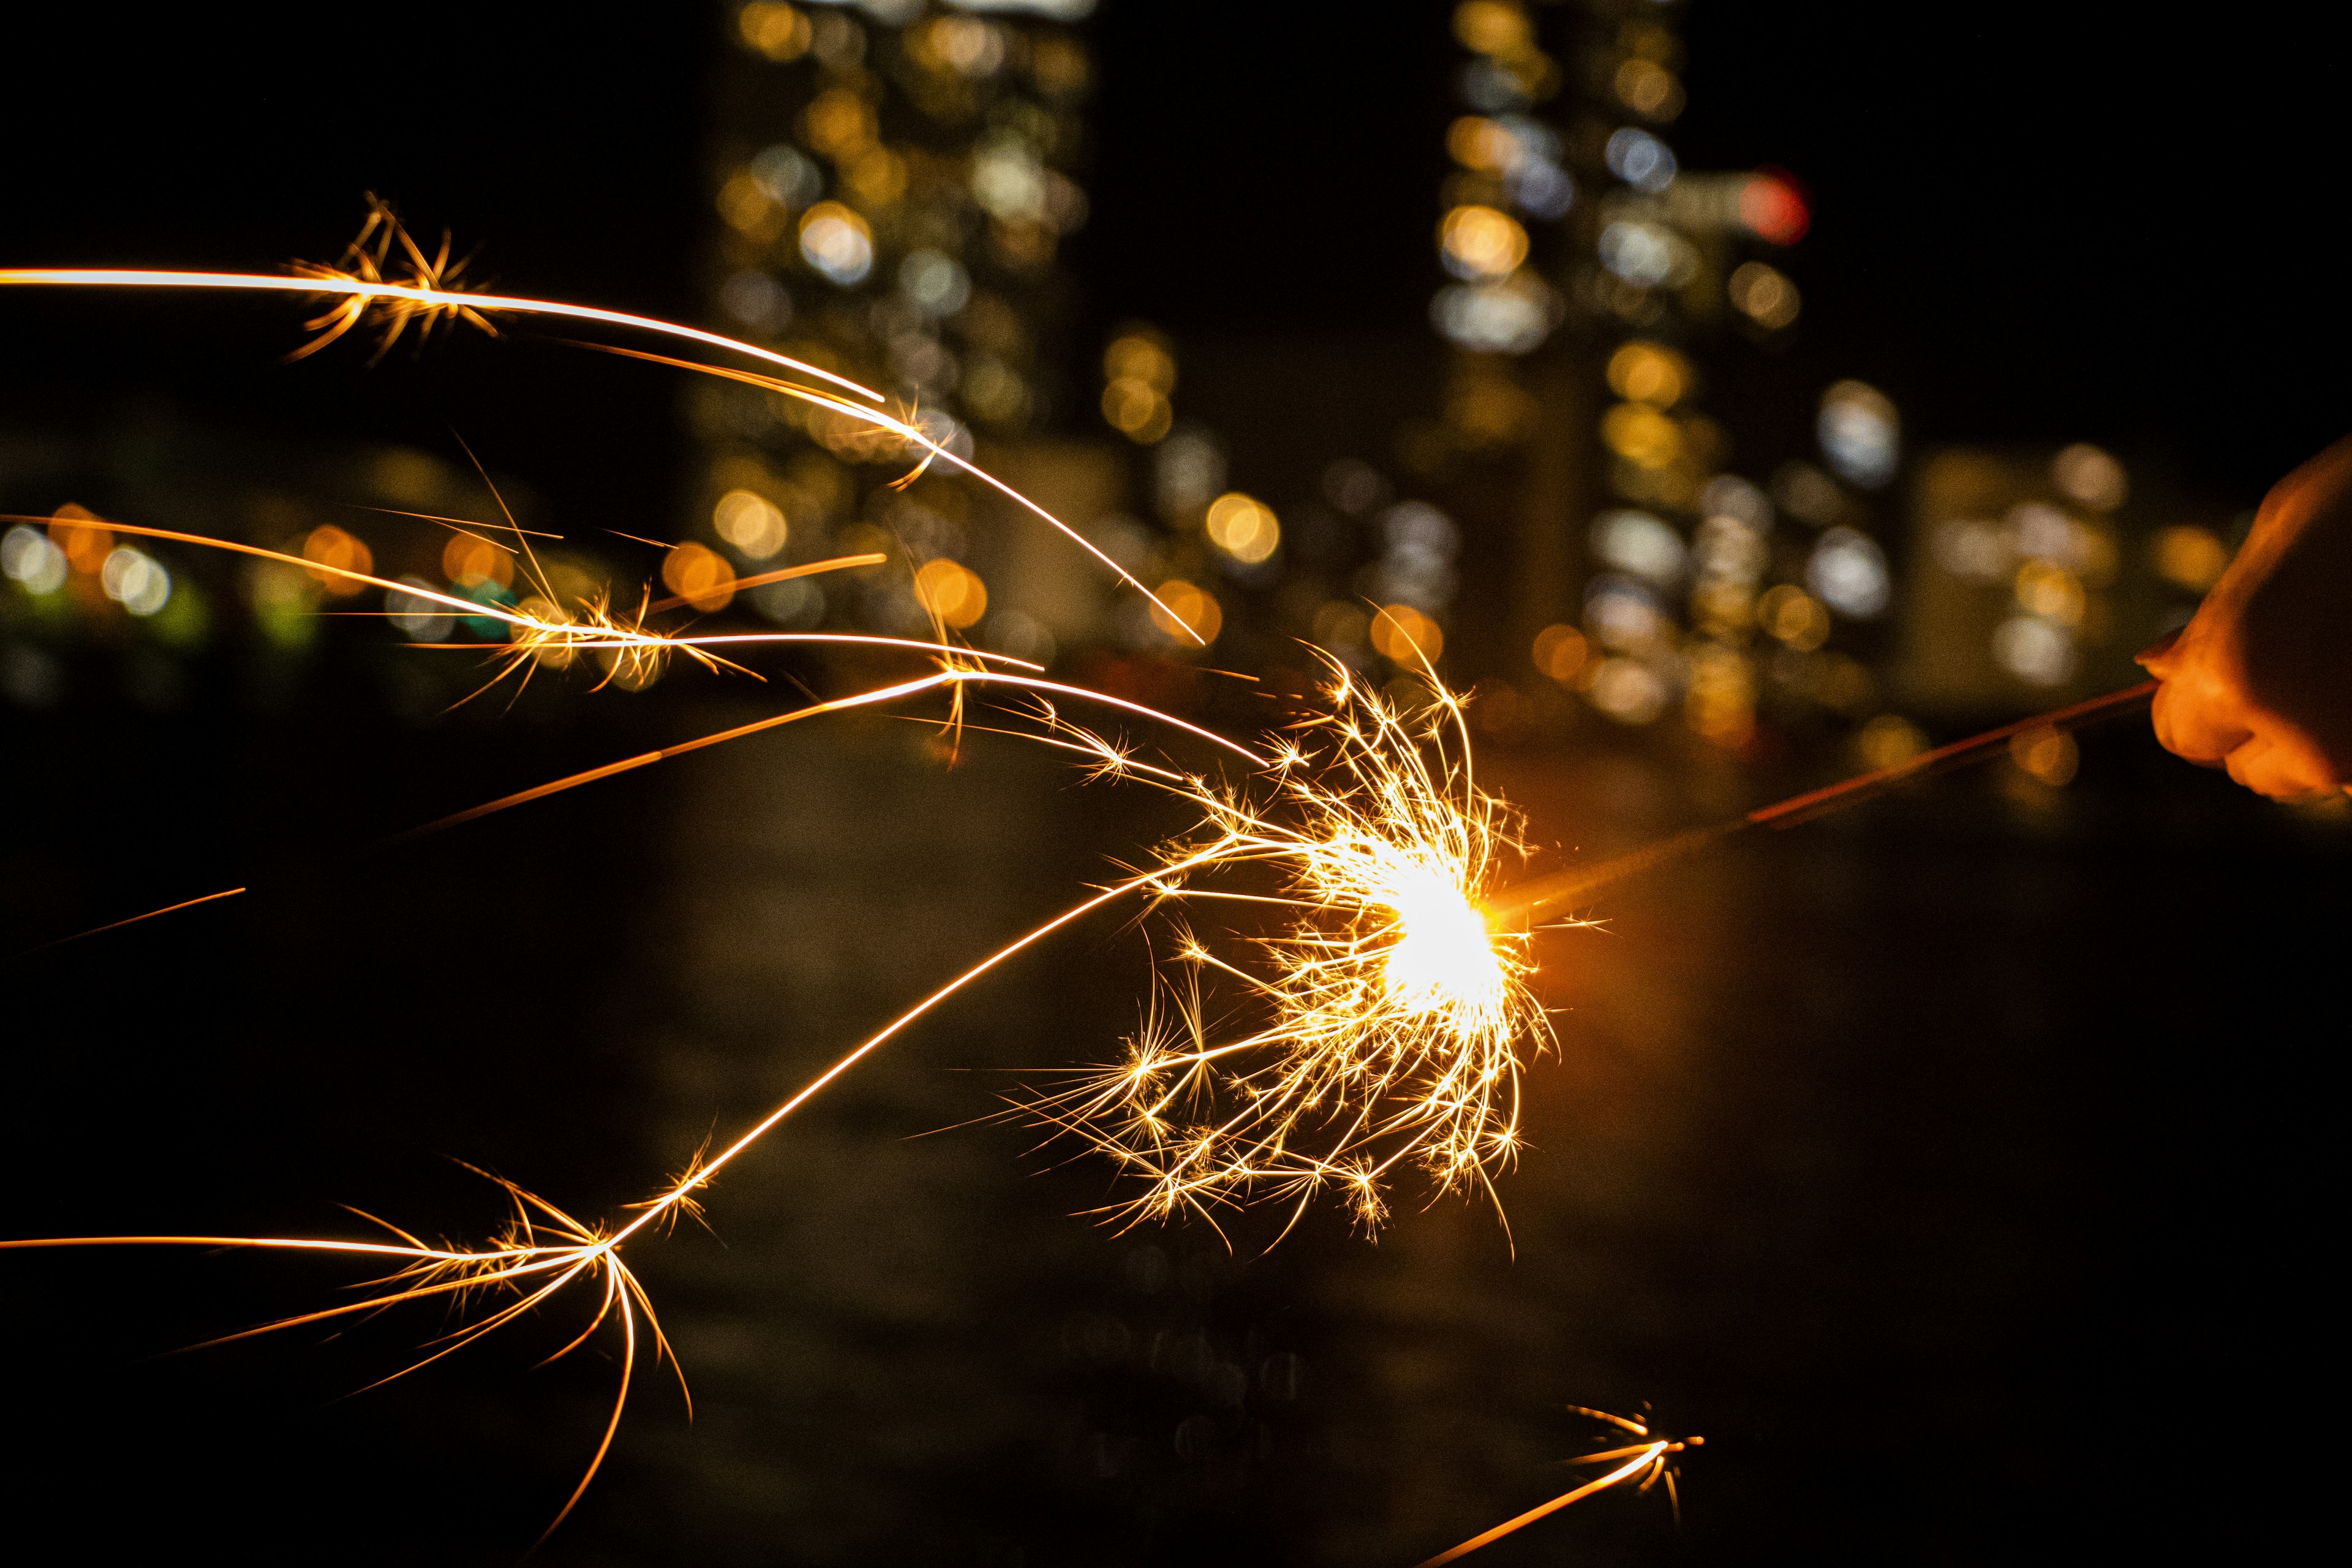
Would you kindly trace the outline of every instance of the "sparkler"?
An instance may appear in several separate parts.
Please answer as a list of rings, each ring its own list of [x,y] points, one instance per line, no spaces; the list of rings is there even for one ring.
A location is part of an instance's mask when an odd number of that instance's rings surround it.
[[[1552,1037],[1531,987],[1527,932],[1498,931],[1481,910],[1505,863],[1524,854],[1513,809],[1475,785],[1461,698],[1442,689],[1423,716],[1409,721],[1334,661],[1324,709],[1277,739],[1266,767],[1241,785],[1160,773],[1110,757],[1103,770],[1167,789],[1200,811],[1197,828],[1167,843],[1144,875],[1155,906],[1171,917],[1177,968],[1157,971],[1151,1004],[1124,1058],[1031,1107],[1049,1123],[1076,1132],[1146,1185],[1123,1209],[1132,1219],[1213,1211],[1261,1197],[1293,1205],[1292,1223],[1318,1192],[1338,1192],[1368,1230],[1386,1216],[1386,1181],[1400,1167],[1422,1169],[1442,1191],[1491,1184],[1518,1150],[1519,1070]],[[1255,903],[1278,912],[1280,929],[1254,942],[1255,962],[1220,954],[1180,917],[1184,906],[1212,900]],[[1211,999],[1219,981],[1237,984],[1249,1025],[1220,1032]]]
[[[623,1345],[617,1391],[599,1445],[550,1530],[574,1508],[611,1449],[644,1343],[676,1366],[645,1290],[621,1259],[623,1246],[691,1212],[711,1180],[843,1074],[986,973],[1097,910],[1133,900],[1169,922],[1174,944],[1125,1055],[1025,1108],[1104,1152],[1143,1190],[1112,1211],[1129,1219],[1219,1212],[1262,1200],[1290,1205],[1292,1225],[1318,1194],[1336,1193],[1368,1230],[1384,1219],[1391,1180],[1417,1169],[1440,1191],[1493,1189],[1519,1148],[1518,1075],[1553,1039],[1532,985],[1531,922],[1605,885],[1752,826],[1788,826],[1982,753],[2034,723],[2057,730],[2119,710],[2145,688],[2000,731],[1583,871],[1509,886],[1503,872],[1525,853],[1517,813],[1476,784],[1461,697],[1439,687],[1426,712],[1407,719],[1335,662],[1320,710],[1257,751],[1142,705],[1045,679],[1035,665],[937,641],[804,632],[682,636],[646,625],[666,604],[622,613],[604,600],[562,612],[553,593],[509,608],[205,535],[92,520],[84,525],[278,561],[506,624],[499,679],[593,652],[608,659],[608,678],[683,656],[714,668],[741,669],[723,650],[765,643],[866,643],[922,653],[933,670],[573,774],[441,819],[442,827],[804,718],[947,693],[955,724],[969,689],[1024,694],[1040,740],[1081,754],[1094,776],[1140,783],[1189,803],[1199,820],[1128,873],[1003,946],[855,1047],[716,1154],[696,1160],[620,1223],[586,1221],[499,1177],[514,1216],[482,1246],[432,1245],[379,1220],[390,1239],[127,1236],[0,1241],[0,1247],[149,1245],[297,1250],[390,1265],[367,1298],[249,1329],[237,1339],[431,1300],[502,1303],[430,1344],[418,1367],[455,1353],[589,1279],[596,1304],[564,1355],[617,1319]],[[537,315],[640,331],[763,363],[758,372],[598,343],[583,345],[749,384],[854,422],[919,458],[914,474],[941,458],[1068,535],[1140,592],[1143,586],[1071,529],[851,381],[770,350],[653,318],[463,288],[446,243],[431,257],[379,203],[339,266],[300,268],[297,276],[64,269],[0,271],[0,284],[268,291],[335,300],[307,353],[374,319],[387,346],[410,324]],[[1155,761],[1062,717],[1055,702],[1102,704],[1212,745],[1247,767],[1240,780]],[[1559,1507],[1641,1475],[1673,1485],[1668,1458],[1683,1445],[1605,1416],[1643,1440],[1579,1462],[1626,1461],[1599,1479],[1432,1562],[1446,1562]],[[1213,946],[1185,918],[1206,902],[1257,906],[1276,922],[1271,932]],[[854,556],[771,574],[849,569],[880,559]]]

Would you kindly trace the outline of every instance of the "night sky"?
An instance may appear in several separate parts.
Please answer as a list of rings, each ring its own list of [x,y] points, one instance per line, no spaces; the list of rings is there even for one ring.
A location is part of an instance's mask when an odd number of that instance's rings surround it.
[[[1786,166],[1815,193],[1817,223],[1790,264],[1808,298],[1793,385],[1858,374],[1895,394],[1917,440],[2100,440],[2204,489],[2244,499],[2346,426],[2340,364],[2352,342],[2325,258],[2343,141],[2326,107],[2329,37],[2288,24],[2154,23],[2108,8],[1981,5],[1902,8],[1826,2],[1696,5],[1688,23],[1690,109],[1672,133],[1688,168]],[[708,222],[698,94],[724,22],[695,8],[551,27],[555,12],[488,7],[406,41],[367,12],[312,12],[299,24],[163,12],[130,28],[98,9],[52,13],[40,38],[12,41],[9,157],[0,171],[0,247],[12,263],[255,267],[336,248],[369,188],[395,198],[424,229],[449,226],[506,285],[670,314],[698,310],[691,264]],[[1454,58],[1443,5],[1376,0],[1348,6],[1129,3],[1100,12],[1093,223],[1073,249],[1092,324],[1147,317],[1194,342],[1420,334],[1437,275],[1429,238]],[[342,436],[361,423],[427,439],[456,422],[583,505],[668,507],[678,448],[663,386],[564,361],[482,391],[458,374],[318,365],[278,373],[253,327],[276,303],[202,310],[47,297],[2,302],[11,354],[0,414],[45,419],[160,389],[187,404]],[[580,389],[635,433],[623,444],[579,438]],[[158,332],[131,350],[124,312]]]

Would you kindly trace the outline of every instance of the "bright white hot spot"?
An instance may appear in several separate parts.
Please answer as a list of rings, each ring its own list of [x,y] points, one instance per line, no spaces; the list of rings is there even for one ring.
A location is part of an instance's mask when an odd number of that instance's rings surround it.
[[[1393,997],[1411,1010],[1424,1013],[1486,1006],[1506,982],[1484,915],[1439,868],[1413,860],[1393,866],[1381,900],[1396,910],[1398,936],[1386,957],[1386,981]]]

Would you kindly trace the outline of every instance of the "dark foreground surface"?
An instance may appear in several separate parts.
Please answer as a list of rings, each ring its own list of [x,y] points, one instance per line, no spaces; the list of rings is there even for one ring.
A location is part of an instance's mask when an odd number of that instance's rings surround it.
[[[1563,1405],[1639,1405],[1709,1443],[1685,1465],[1679,1532],[1662,1497],[1597,1499],[1491,1550],[1484,1561],[1963,1560],[2200,1544],[2246,1557],[2293,1521],[2297,1483],[2241,1478],[2241,1465],[2310,1423],[2325,1058],[2343,1039],[2344,836],[2171,763],[2131,726],[2090,740],[2081,781],[2046,800],[1965,774],[1842,819],[1744,843],[1629,889],[1543,952],[1563,1050],[1530,1071],[1529,1153],[1492,1209],[1406,1194],[1376,1246],[1319,1215],[1269,1254],[1264,1225],[1110,1230],[1073,1215],[1107,1197],[1105,1171],[983,1118],[1024,1068],[1109,1056],[1140,994],[1140,939],[1107,921],[1040,952],[858,1069],[710,1194],[709,1224],[634,1253],[693,1382],[693,1424],[666,1376],[642,1375],[606,1475],[538,1560],[569,1563],[1186,1563],[1213,1561],[1407,1564],[1566,1488],[1559,1459],[1597,1445]],[[14,720],[5,814],[9,946],[244,873],[277,890],[10,964],[1,1153],[13,1236],[136,1229],[361,1234],[343,1200],[430,1233],[480,1235],[496,1205],[446,1154],[497,1168],[587,1214],[620,1214],[715,1130],[723,1139],[878,1023],[1173,823],[1155,805],[1075,783],[1052,758],[982,738],[950,772],[918,727],[876,722],[724,748],[384,856],[341,855],[382,827],[627,750],[686,715],[618,699],[588,729],[511,717],[405,736],[302,713]],[[533,1371],[578,1325],[574,1305],[401,1384],[343,1399],[443,1327],[435,1311],[155,1360],[198,1339],[338,1300],[352,1271],[311,1260],[89,1251],[0,1258],[7,1518],[97,1559],[152,1560],[205,1540],[247,1562],[513,1562],[560,1503],[600,1429],[614,1346]],[[1578,755],[1496,759],[1539,837],[1600,853],[1720,810],[1598,739]]]

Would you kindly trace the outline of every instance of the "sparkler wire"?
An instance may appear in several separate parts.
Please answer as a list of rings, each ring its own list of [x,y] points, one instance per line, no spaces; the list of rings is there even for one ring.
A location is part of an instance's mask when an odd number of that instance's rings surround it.
[[[1990,730],[1906,760],[1713,824],[1688,829],[1595,866],[1568,869],[1508,888],[1486,902],[1488,918],[1499,926],[1537,919],[1612,886],[1715,845],[1753,826],[1782,830],[1853,807],[1923,778],[1992,758],[2016,737],[2041,732],[2063,733],[2126,714],[2152,697],[2159,683],[2151,680]]]

